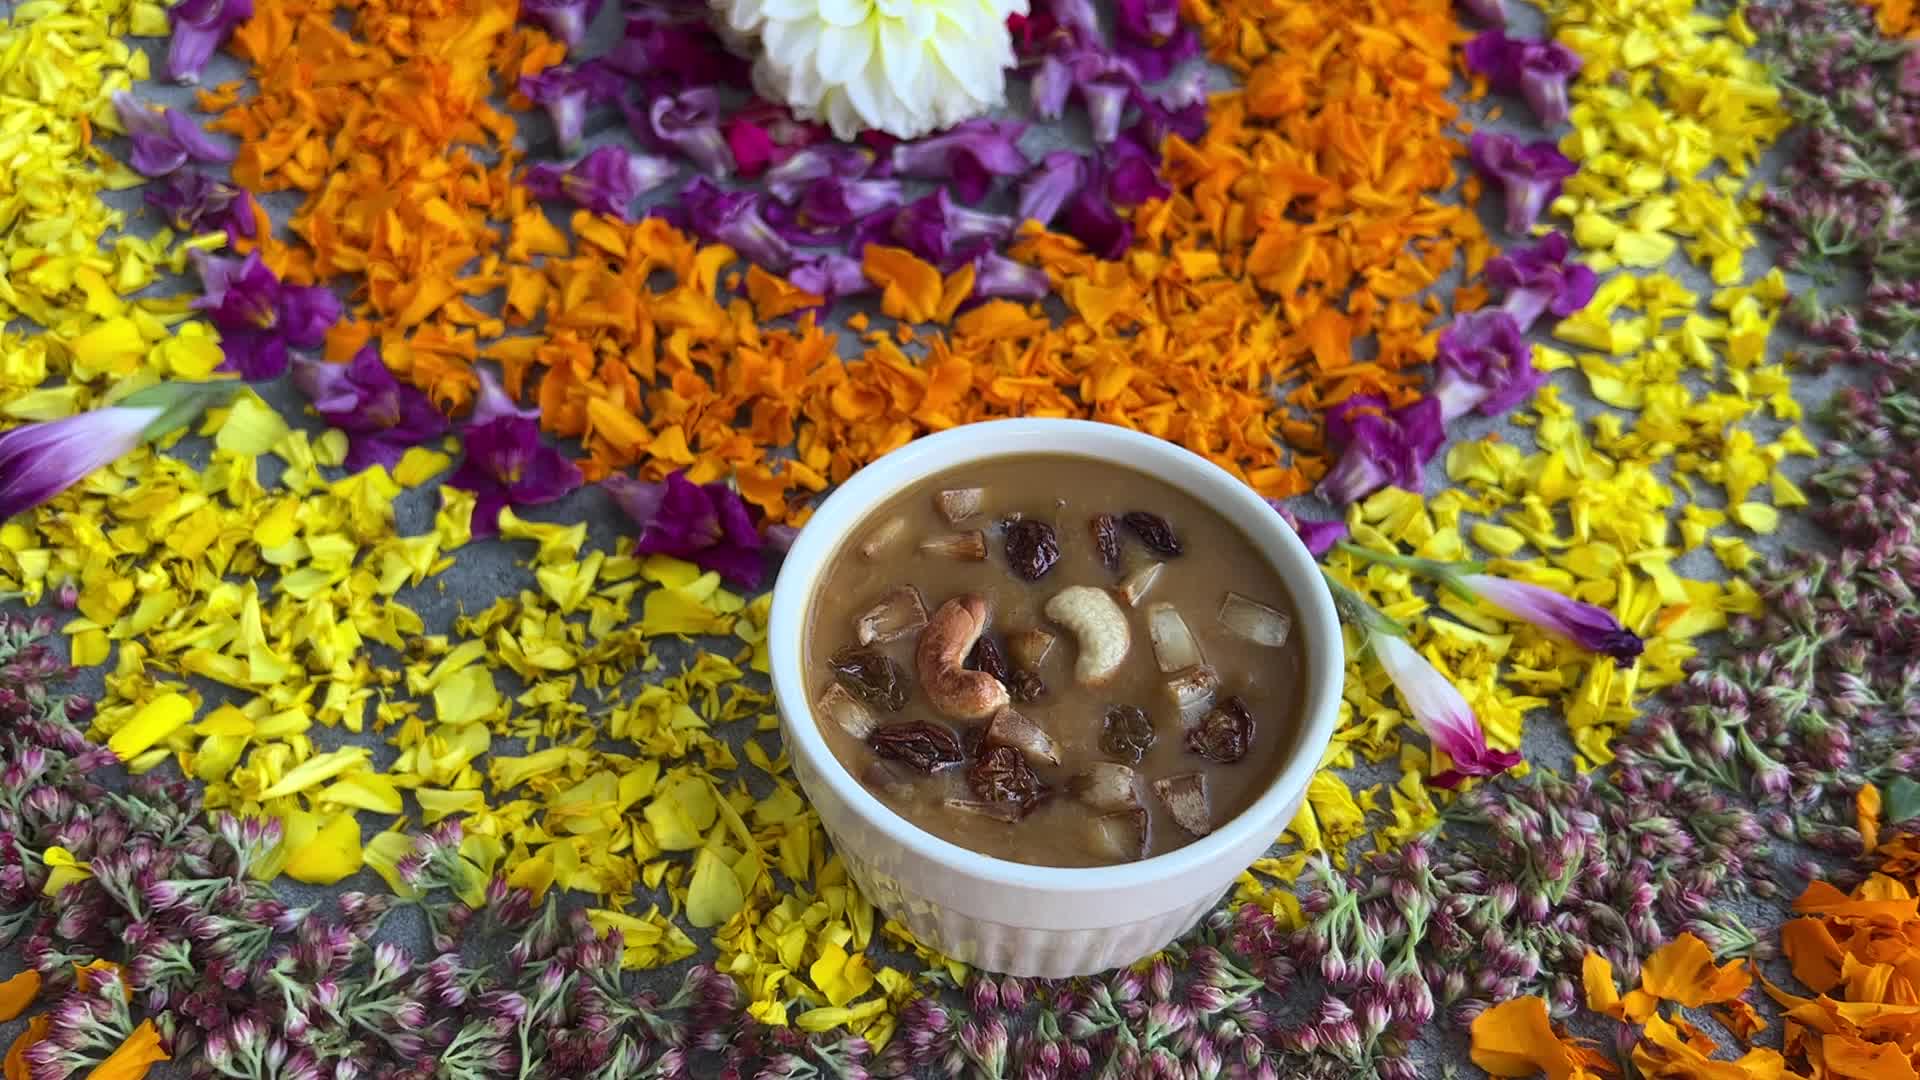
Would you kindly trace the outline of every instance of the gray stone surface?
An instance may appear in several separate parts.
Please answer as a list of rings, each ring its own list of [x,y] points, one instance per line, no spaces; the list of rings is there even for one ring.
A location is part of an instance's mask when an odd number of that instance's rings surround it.
[[[533,586],[532,576],[523,566],[524,551],[500,542],[480,542],[459,550],[457,566],[420,588],[405,590],[400,598],[424,617],[431,632],[447,631],[457,613],[484,608],[497,596]],[[538,520],[590,522],[590,544],[609,546],[625,525],[609,499],[596,488],[587,488],[560,502],[525,514]],[[1564,769],[1571,760],[1571,746],[1559,716],[1539,715],[1530,720],[1524,750],[1530,762]],[[1438,1076],[1450,1065],[1478,1074],[1465,1064],[1464,1039],[1439,1024],[1420,1048],[1423,1075]],[[396,505],[397,527],[402,534],[428,530],[437,500],[432,485],[407,492]],[[1454,426],[1452,440],[1471,440],[1492,433],[1523,446],[1532,445],[1528,430],[1504,420],[1473,417]],[[1789,513],[1780,532],[1755,544],[1765,550],[1824,545],[1825,539],[1800,516]],[[1569,370],[1553,378],[1563,396],[1586,417],[1608,410],[1586,391],[1584,377]],[[304,399],[285,380],[261,391],[285,415],[317,431],[321,426],[304,412]],[[1811,408],[1827,399],[1841,374],[1816,379],[1802,376],[1796,382],[1796,395]],[[190,108],[191,92],[157,81],[137,89],[143,99]],[[1718,563],[1705,551],[1696,551],[1676,564],[1682,575],[1699,578],[1724,576]],[[1084,133],[1071,125],[1063,132],[1037,131],[1028,136],[1027,148],[1039,151],[1084,140]],[[1397,769],[1358,769],[1347,776],[1354,787],[1397,778]],[[1701,272],[1676,260],[1671,270],[1704,295],[1712,288]],[[205,82],[210,86],[241,74],[238,65],[222,54]],[[617,5],[610,5],[595,29],[595,37],[618,37]],[[690,654],[681,645],[662,643],[663,667],[671,672]],[[677,984],[680,968],[639,975],[644,985]],[[310,902],[327,891],[287,884],[284,892],[297,902]],[[385,886],[368,871],[340,886],[380,891]],[[156,75],[164,78],[164,41],[148,41]],[[417,939],[422,928],[401,918],[391,924],[392,934]],[[1771,250],[1764,247],[1750,256],[1749,267],[1757,274],[1771,264]],[[277,221],[284,221],[293,204],[283,196],[267,200]],[[1501,237],[1498,215],[1486,199],[1481,213],[1494,237]],[[1330,509],[1301,499],[1297,509],[1310,518],[1330,516]],[[1780,911],[1743,911],[1758,926],[1772,926]],[[186,1075],[177,1065],[157,1068],[150,1074],[158,1080]],[[1447,484],[1439,461],[1429,473],[1430,491]],[[99,690],[99,670],[84,674],[81,687],[90,692]],[[1537,29],[1537,14],[1526,9],[1516,30]],[[1763,444],[1781,425],[1761,421],[1756,434]],[[1761,173],[1772,177],[1785,151],[1777,148]],[[139,206],[138,191],[114,196],[131,210]],[[0,1050],[9,1043],[18,1024],[0,1026]],[[588,143],[625,137],[603,126]],[[543,137],[544,120],[523,123],[537,141]],[[878,958],[910,970],[912,959],[888,955]],[[1788,465],[1802,480],[1810,463],[1797,460]],[[716,650],[731,654],[738,642],[708,643]],[[1507,117],[1525,116],[1525,108],[1509,103]],[[1775,350],[1787,347],[1785,331],[1775,334]],[[0,959],[0,973],[11,971],[10,958]],[[385,761],[392,753],[381,745],[376,754]],[[143,218],[135,217],[137,229],[151,227]],[[1484,115],[1486,101],[1471,110]],[[851,352],[859,343],[845,339]],[[1808,434],[1818,437],[1810,420]]]

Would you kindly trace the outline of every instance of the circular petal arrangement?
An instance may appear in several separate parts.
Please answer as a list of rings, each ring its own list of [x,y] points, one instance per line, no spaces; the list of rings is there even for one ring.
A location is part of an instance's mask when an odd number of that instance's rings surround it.
[[[0,1036],[5,1078],[294,1077],[1434,1076],[1465,1060],[1496,1077],[1847,1078],[1920,1076],[1920,547],[1920,294],[1915,294],[1920,38],[1898,1],[1772,0],[1726,10],[1682,0],[1548,0],[1540,13],[1428,0],[874,2],[603,5],[599,0],[23,0],[0,15],[0,250],[0,586],[30,611],[0,614]],[[861,896],[788,770],[765,688],[769,574],[821,493],[921,433],[1012,414],[1090,417],[1182,443],[1244,479],[1310,540],[1347,624],[1348,676],[1335,743],[1290,828],[1189,937],[1136,968],[1068,982],[994,978],[930,951]]]

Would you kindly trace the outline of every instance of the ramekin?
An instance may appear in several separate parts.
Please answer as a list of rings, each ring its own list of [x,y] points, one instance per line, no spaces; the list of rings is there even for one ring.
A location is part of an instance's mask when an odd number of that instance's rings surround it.
[[[1216,465],[1175,444],[1117,426],[1066,419],[1014,419],[965,425],[913,441],[860,470],[820,505],[787,554],[774,590],[769,642],[772,683],[794,772],[854,879],[868,899],[930,947],[984,970],[1023,976],[1068,977],[1130,964],[1165,947],[1214,907],[1243,870],[1268,850],[1300,806],[1335,728],[1343,674],[1342,643],[1335,608],[1315,561],[1292,529],[1259,495]],[[956,466],[1003,457],[1038,454],[1089,457],[1156,477],[1206,502],[1244,533],[1281,577],[1293,600],[1305,650],[1307,683],[1297,745],[1273,783],[1246,811],[1184,848],[1130,864],[1093,868],[1055,868],[1014,863],[968,850],[917,828],[870,793],[834,756],[813,716],[803,657],[809,607],[824,570],[870,513],[897,493]]]

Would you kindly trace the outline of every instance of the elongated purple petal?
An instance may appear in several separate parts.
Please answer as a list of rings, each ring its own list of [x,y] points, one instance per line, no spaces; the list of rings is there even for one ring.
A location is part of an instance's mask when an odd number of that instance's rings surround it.
[[[197,82],[214,52],[224,44],[234,28],[253,16],[253,0],[182,0],[169,10],[171,33],[167,63],[169,76],[177,82],[189,84]]]
[[[518,87],[521,93],[547,110],[554,125],[560,152],[572,155],[583,136],[588,109],[616,101],[627,85],[624,78],[600,61],[591,60],[577,65],[559,64],[521,79]]]
[[[867,175],[875,160],[874,153],[866,148],[834,143],[808,146],[796,152],[786,160],[767,169],[764,178],[764,186],[778,201],[791,204],[797,202],[815,182],[832,177],[839,177],[846,180],[859,180]]]
[[[915,201],[894,218],[892,228],[895,240],[936,265],[944,273],[995,247],[1011,233],[1015,223],[1010,217],[976,211],[955,205],[944,188],[938,188],[933,193]]]
[[[1490,417],[1505,413],[1531,396],[1546,379],[1546,374],[1533,367],[1531,348],[1517,319],[1504,309],[1484,309],[1459,316],[1440,337],[1436,360],[1436,378],[1433,396],[1441,402],[1441,421],[1451,421],[1475,409]]]
[[[644,194],[670,179],[676,170],[673,163],[663,158],[634,152],[614,144],[597,148],[578,161],[565,166],[542,162],[530,166],[522,173],[522,182],[535,197],[544,200],[567,200],[592,211],[630,221],[634,219],[632,204]]]
[[[860,259],[837,253],[827,253],[797,264],[787,275],[789,282],[798,288],[821,297],[829,304],[839,298],[873,291],[873,285],[866,277]]]
[[[1503,0],[1459,0],[1459,6],[1475,19],[1493,26],[1506,26],[1508,20]]]
[[[1497,750],[1489,746],[1480,723],[1461,692],[1407,642],[1390,634],[1372,633],[1368,638],[1371,648],[1416,723],[1435,746],[1451,758],[1454,768],[1433,778],[1434,785],[1450,789],[1466,778],[1496,775],[1523,760],[1519,753]]]
[[[481,387],[475,398],[468,420],[468,426],[484,425],[503,418],[517,418],[537,421],[540,415],[537,409],[523,408],[509,395],[490,371],[480,367],[477,371]]]
[[[1640,637],[1627,629],[1609,612],[1594,605],[1574,600],[1545,587],[1489,575],[1464,575],[1459,582],[1469,590],[1511,615],[1564,638],[1590,652],[1610,656],[1622,667],[1630,666],[1642,653],[1645,644]]]
[[[1568,114],[1568,84],[1581,67],[1580,56],[1558,42],[1510,37],[1501,29],[1495,28],[1479,34],[1465,46],[1464,56],[1469,68],[1486,76],[1490,87],[1499,93],[1520,93],[1543,124],[1550,127],[1566,121]]]
[[[864,219],[898,208],[905,197],[901,181],[887,179],[848,180],[837,177],[828,177],[810,184],[796,206],[801,219],[807,223],[836,228],[852,225]]]
[[[681,190],[679,204],[665,210],[668,219],[689,229],[710,242],[726,244],[744,257],[773,272],[784,272],[793,260],[793,250],[761,213],[762,194],[756,191],[725,191],[703,176],[697,176]]]
[[[22,425],[0,435],[0,522],[45,502],[140,446],[147,427],[161,416],[163,409],[151,407],[108,407],[57,420]]]
[[[1488,260],[1484,272],[1488,283],[1504,292],[1502,308],[1513,315],[1523,331],[1529,329],[1540,315],[1549,311],[1561,317],[1569,316],[1583,309],[1591,300],[1597,288],[1597,275],[1585,265],[1568,261],[1571,246],[1566,234],[1557,231],[1547,234],[1535,245],[1514,248]]]

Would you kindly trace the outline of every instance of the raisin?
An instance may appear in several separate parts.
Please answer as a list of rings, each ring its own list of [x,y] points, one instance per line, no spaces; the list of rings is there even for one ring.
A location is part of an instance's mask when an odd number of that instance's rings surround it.
[[[1186,738],[1187,747],[1196,754],[1220,763],[1235,763],[1245,756],[1253,738],[1254,720],[1247,707],[1238,697],[1229,697],[1205,716],[1200,723],[1188,731]]]
[[[998,803],[1010,803],[1029,808],[1050,793],[1048,786],[1039,778],[1020,751],[1008,746],[997,746],[988,750],[976,760],[967,773],[969,783],[976,796],[983,801]]]
[[[839,682],[863,701],[890,711],[898,711],[905,706],[908,694],[907,677],[899,665],[876,649],[849,646],[841,649],[831,657],[829,664]]]
[[[1023,670],[1013,674],[1011,680],[1008,684],[1010,693],[1013,699],[1021,703],[1029,703],[1035,701],[1046,692],[1046,686],[1038,675],[1030,671]]]
[[[1182,546],[1170,523],[1159,515],[1143,511],[1133,511],[1125,514],[1121,520],[1145,546],[1157,554],[1168,558],[1180,556],[1183,552]]]
[[[932,773],[960,763],[963,759],[960,742],[953,732],[943,726],[919,721],[890,723],[874,731],[869,738],[870,747],[881,757],[903,762],[923,772]]]
[[[1010,675],[1008,662],[998,645],[990,634],[982,634],[970,654],[966,666],[971,669],[988,674],[1004,684],[1009,684]]]
[[[1135,706],[1125,705],[1110,707],[1105,716],[1099,741],[1101,749],[1112,758],[1132,764],[1137,763],[1154,744],[1156,737],[1151,721],[1142,709]]]
[[[1121,566],[1121,553],[1118,532],[1118,519],[1112,514],[1100,514],[1093,517],[1090,525],[1096,552],[1101,562],[1109,571],[1118,572]]]
[[[1022,518],[1004,523],[1006,557],[1013,572],[1026,581],[1037,581],[1047,573],[1058,560],[1060,553],[1059,541],[1053,527],[1044,522],[1028,518]]]

